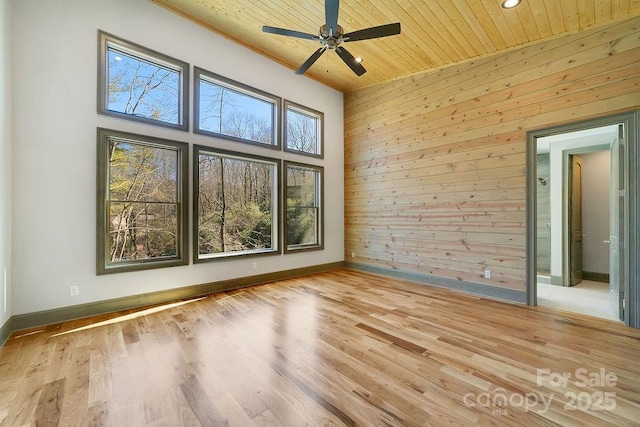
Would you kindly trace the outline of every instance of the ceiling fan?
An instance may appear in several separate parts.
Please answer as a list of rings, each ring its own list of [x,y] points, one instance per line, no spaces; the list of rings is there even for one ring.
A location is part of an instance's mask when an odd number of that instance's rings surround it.
[[[343,29],[338,23],[339,0],[325,0],[325,16],[326,20],[325,24],[320,27],[318,35],[314,35],[298,31],[268,26],[263,26],[262,31],[268,33],[289,36],[298,38],[319,41],[322,46],[308,58],[300,67],[295,74],[302,74],[308,70],[327,49],[331,50],[335,50],[338,55],[353,71],[356,75],[361,76],[367,71],[358,60],[351,55],[345,48],[340,45],[343,43],[378,38],[400,34],[401,30],[400,23],[388,24],[364,29],[344,34]]]

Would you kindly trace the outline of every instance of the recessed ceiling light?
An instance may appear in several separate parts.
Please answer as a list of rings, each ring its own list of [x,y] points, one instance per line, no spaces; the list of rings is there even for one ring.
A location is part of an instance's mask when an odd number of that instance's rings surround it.
[[[521,0],[506,0],[502,3],[502,7],[506,9],[514,8],[515,7],[519,4],[520,4]]]

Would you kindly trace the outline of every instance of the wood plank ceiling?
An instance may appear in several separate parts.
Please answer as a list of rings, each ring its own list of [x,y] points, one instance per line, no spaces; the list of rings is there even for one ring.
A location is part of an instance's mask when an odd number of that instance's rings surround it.
[[[333,52],[327,52],[307,71],[306,75],[329,86],[346,93],[386,81],[490,55],[523,45],[640,15],[640,0],[523,0],[517,8],[508,10],[501,7],[502,0],[344,0],[340,3],[339,22],[345,32],[400,21],[403,34],[381,39],[354,42],[346,46],[353,55],[362,57],[367,73],[358,78]],[[319,46],[318,42],[262,33],[262,24],[316,34],[324,20],[324,0],[150,0],[155,3],[198,23],[294,70],[298,68]]]

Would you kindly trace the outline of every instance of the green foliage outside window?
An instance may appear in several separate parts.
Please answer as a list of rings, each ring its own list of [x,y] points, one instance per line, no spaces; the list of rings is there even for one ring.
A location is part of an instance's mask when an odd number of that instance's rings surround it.
[[[286,234],[286,249],[291,250],[315,248],[321,248],[322,244],[321,233],[321,218],[322,195],[321,191],[322,177],[322,168],[309,165],[294,164],[287,161],[286,166],[286,222],[285,226]]]
[[[186,149],[185,144],[100,129],[98,141],[99,159],[98,204],[99,213],[98,240],[98,273],[105,273],[127,269],[137,269],[139,265],[148,264],[143,268],[150,268],[164,262],[174,265],[185,263],[184,250],[184,204],[182,200],[185,191],[183,175],[186,165],[183,154]]]
[[[155,147],[116,139],[110,139],[109,180],[109,216],[110,222],[109,257],[111,262],[173,256],[177,255],[177,175],[178,155],[175,150]]]
[[[277,249],[277,161],[238,156],[227,153],[208,152],[203,150],[197,153],[197,180],[198,184],[197,213],[197,260],[239,254],[273,252]]]

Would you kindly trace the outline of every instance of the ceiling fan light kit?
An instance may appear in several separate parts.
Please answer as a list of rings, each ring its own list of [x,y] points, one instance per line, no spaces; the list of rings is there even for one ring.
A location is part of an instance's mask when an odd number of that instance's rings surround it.
[[[299,38],[303,39],[314,40],[320,43],[321,47],[317,50],[296,70],[296,74],[304,74],[317,60],[326,50],[334,50],[336,53],[355,74],[359,76],[363,75],[367,71],[361,64],[363,58],[356,58],[343,47],[342,43],[365,40],[390,36],[400,34],[401,30],[400,23],[388,24],[364,29],[345,34],[342,27],[337,24],[339,8],[339,0],[325,0],[325,14],[326,22],[320,28],[317,36],[311,34],[293,30],[267,26],[263,26],[262,32]]]

